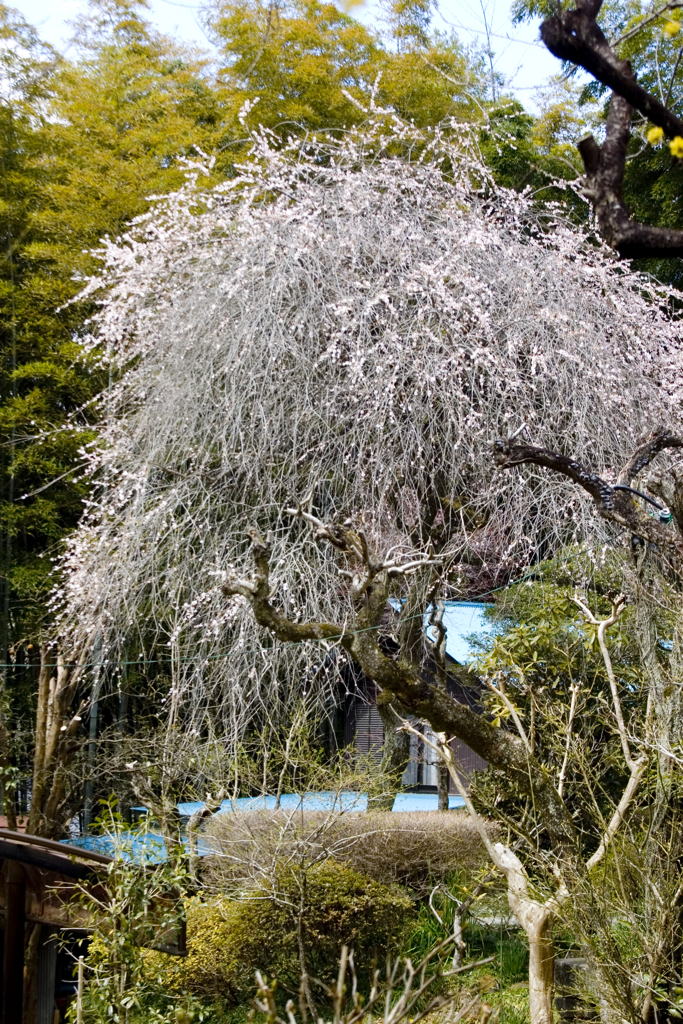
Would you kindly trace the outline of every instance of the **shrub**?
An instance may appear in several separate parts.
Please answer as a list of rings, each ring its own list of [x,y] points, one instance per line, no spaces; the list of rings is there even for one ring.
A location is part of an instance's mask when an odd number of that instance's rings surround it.
[[[477,829],[466,814],[457,812],[409,813],[376,812],[371,814],[345,813],[332,817],[323,813],[291,814],[261,811],[246,814],[224,814],[216,816],[209,824],[206,835],[216,852],[204,864],[204,880],[217,892],[224,892],[270,870],[269,864],[286,859],[305,844],[311,857],[330,857],[383,884],[400,884],[423,896],[438,881],[442,881],[456,873],[460,875],[475,871],[486,858]],[[491,822],[489,828],[492,839],[498,836],[498,826]]]
[[[396,886],[384,885],[338,863],[329,860],[302,873],[292,866],[281,872],[274,884],[254,886],[243,900],[219,898],[191,901],[187,906],[188,956],[166,966],[169,987],[204,997],[222,996],[236,1002],[253,993],[255,970],[277,978],[281,987],[298,990],[300,967],[294,910],[303,888],[305,899],[302,928],[308,971],[314,977],[329,984],[336,976],[341,945],[353,947],[361,981],[373,958],[381,961],[399,944],[405,929],[415,918],[414,902]],[[159,970],[158,953],[149,955],[149,966]]]
[[[355,836],[358,840],[350,843],[343,861],[366,875],[387,884],[397,883],[408,887],[421,894],[430,889],[438,881],[444,881],[455,873],[460,875],[475,871],[487,859],[477,828],[466,813],[433,811],[414,813],[377,812],[366,816],[348,815],[339,820],[339,827],[351,841]],[[499,827],[490,822],[488,828],[491,839],[497,838]]]

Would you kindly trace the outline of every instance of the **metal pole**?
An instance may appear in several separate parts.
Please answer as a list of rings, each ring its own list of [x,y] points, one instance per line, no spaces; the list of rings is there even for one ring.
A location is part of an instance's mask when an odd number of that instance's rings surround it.
[[[78,963],[77,1003],[77,1024],[82,1024],[83,1018],[83,991],[84,969],[84,957],[80,956]]]
[[[93,776],[98,722],[98,709],[101,678],[101,638],[99,635],[93,648],[93,676],[89,733],[89,740],[87,756],[87,764],[84,807],[84,832],[88,831],[93,820],[94,786]]]

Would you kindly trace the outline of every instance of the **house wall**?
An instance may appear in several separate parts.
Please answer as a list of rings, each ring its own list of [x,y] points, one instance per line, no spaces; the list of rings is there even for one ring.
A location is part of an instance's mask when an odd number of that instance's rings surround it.
[[[384,740],[384,730],[376,705],[376,690],[370,693],[355,692],[347,695],[345,711],[345,745],[354,747],[362,757],[369,757],[379,763],[381,759]],[[410,735],[410,762],[402,778],[403,787],[437,788],[436,754],[416,736]],[[465,780],[472,772],[485,770],[488,764],[460,740],[453,740],[452,747],[457,764],[461,766]],[[434,733],[429,726],[424,726],[424,733],[428,740],[435,741]],[[452,781],[449,786],[450,792],[457,792]]]
[[[417,737],[411,734],[411,760],[402,778],[402,782],[405,787],[437,787],[436,755],[428,746],[420,742]],[[463,780],[467,783],[469,776],[476,771],[484,771],[487,766],[487,762],[470,749],[462,740],[454,740],[451,744],[457,766],[462,768]],[[430,727],[426,726],[423,731],[428,740],[435,743],[435,736]],[[456,793],[456,788],[451,779],[449,785],[449,792]]]
[[[376,701],[379,690],[375,683],[369,680],[353,666],[349,666],[345,677],[346,693],[344,700],[344,746],[355,747],[360,755],[369,757],[378,763],[381,759],[384,740],[384,730],[376,705]],[[410,735],[410,762],[402,778],[403,787],[437,789],[436,754],[418,738]],[[456,762],[462,769],[464,782],[473,772],[486,770],[487,762],[476,754],[461,740],[453,740],[452,747]],[[455,699],[476,710],[480,710],[478,690],[464,686],[451,674],[448,683],[448,690]],[[429,726],[424,726],[424,734],[434,743],[434,734]],[[432,666],[428,662],[424,669],[426,678],[432,678]],[[450,792],[457,792],[451,780],[449,787]]]

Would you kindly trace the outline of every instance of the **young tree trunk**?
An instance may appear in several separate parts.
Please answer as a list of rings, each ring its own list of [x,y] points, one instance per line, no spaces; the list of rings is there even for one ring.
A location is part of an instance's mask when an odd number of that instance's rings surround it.
[[[0,769],[3,773],[2,795],[5,815],[7,820],[7,828],[16,832],[17,826],[15,803],[15,795],[16,787],[12,779],[9,729],[6,724],[4,712],[0,704]],[[5,678],[3,675],[3,690]]]
[[[539,906],[537,920],[526,928],[526,932],[529,943],[529,980],[530,1020],[536,1024],[553,1024],[554,963],[554,947],[551,933],[552,913],[545,908]]]
[[[529,980],[530,1024],[553,1024],[554,966],[554,946],[552,936],[552,923],[556,909],[551,905],[540,903],[529,896],[527,872],[514,852],[498,843],[494,846],[501,870],[506,874],[508,883],[508,902],[513,913],[526,934],[529,944]]]
[[[553,1024],[554,968],[554,946],[552,936],[552,922],[558,908],[556,900],[552,899],[543,904],[529,895],[528,877],[524,866],[514,851],[500,843],[492,843],[485,828],[455,768],[450,747],[442,741],[439,750],[458,791],[464,800],[469,814],[479,831],[483,842],[495,866],[506,877],[508,888],[508,902],[515,917],[527,936],[530,953],[529,968],[530,1024]]]
[[[206,819],[214,815],[220,808],[226,791],[222,788],[215,796],[207,793],[204,806],[192,814],[188,823],[186,831],[188,864],[189,873],[194,883],[198,885],[199,879],[199,868],[198,833],[201,823]]]
[[[439,811],[449,811],[449,775],[447,766],[443,761],[438,761],[436,766],[437,772],[438,808]]]
[[[52,839],[60,839],[66,826],[66,816],[70,806],[70,786],[69,769],[78,748],[77,734],[85,701],[74,711],[75,698],[86,660],[87,648],[84,648],[77,663],[67,664],[59,657],[56,662],[51,656],[46,645],[42,645],[38,690],[31,804],[27,828],[29,833]],[[34,925],[29,935],[24,962],[24,1024],[37,1024],[37,965],[41,925]]]
[[[86,664],[89,645],[83,645],[78,661],[67,663],[60,654],[55,663],[46,645],[42,645],[38,693],[32,795],[27,831],[48,838],[59,839],[65,830],[66,814],[70,807],[70,785],[69,770],[79,745],[78,734],[87,700],[82,700],[74,710],[77,690]]]

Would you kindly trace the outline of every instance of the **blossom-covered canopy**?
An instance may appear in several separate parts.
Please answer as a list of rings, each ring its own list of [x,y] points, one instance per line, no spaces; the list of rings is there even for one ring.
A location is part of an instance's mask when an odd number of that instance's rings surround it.
[[[378,113],[366,134],[285,144],[265,132],[255,136],[253,156],[229,181],[203,192],[198,164],[179,193],[161,200],[126,236],[105,246],[103,275],[87,286],[102,302],[93,335],[121,372],[103,401],[102,445],[90,451],[93,496],[65,559],[59,600],[65,633],[100,643],[104,660],[168,659],[173,715],[206,716],[236,737],[258,709],[295,699],[314,679],[325,701],[337,662],[316,645],[278,646],[260,632],[242,598],[224,598],[220,583],[228,573],[249,574],[248,525],[273,533],[274,598],[302,618],[338,610],[350,598],[330,556],[284,509],[303,500],[323,519],[353,520],[380,551],[413,552],[430,544],[441,556],[445,595],[471,597],[571,539],[610,538],[580,494],[561,479],[496,472],[489,444],[523,427],[533,442],[575,455],[609,478],[645,431],[662,419],[677,427],[680,419],[680,329],[671,312],[671,295],[617,262],[597,241],[553,211],[537,212],[533,197],[496,189],[478,160],[474,138],[465,131],[424,133]]]

